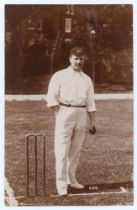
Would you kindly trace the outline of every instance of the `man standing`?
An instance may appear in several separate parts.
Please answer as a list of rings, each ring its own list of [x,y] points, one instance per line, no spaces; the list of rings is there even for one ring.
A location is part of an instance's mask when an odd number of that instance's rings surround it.
[[[87,112],[90,119],[91,128],[95,126],[94,117],[96,109],[94,99],[94,91],[92,82],[90,78],[84,73],[82,71],[85,59],[85,54],[83,49],[78,47],[74,47],[70,52],[70,58],[69,56],[70,65],[68,68],[61,70],[57,72],[53,75],[49,84],[48,92],[47,97],[47,106],[52,108],[55,112],[56,117],[55,132],[55,147],[56,169],[56,184],[57,190],[59,195],[67,195],[67,190],[68,184],[72,187],[78,189],[84,188],[83,184],[79,184],[76,178],[76,170],[78,165],[81,147],[85,137],[86,132],[87,116]]]

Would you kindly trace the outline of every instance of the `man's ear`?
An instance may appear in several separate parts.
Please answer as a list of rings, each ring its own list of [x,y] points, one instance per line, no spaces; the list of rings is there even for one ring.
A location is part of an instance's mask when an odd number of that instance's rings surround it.
[[[71,62],[72,55],[71,57],[70,55],[69,60]]]

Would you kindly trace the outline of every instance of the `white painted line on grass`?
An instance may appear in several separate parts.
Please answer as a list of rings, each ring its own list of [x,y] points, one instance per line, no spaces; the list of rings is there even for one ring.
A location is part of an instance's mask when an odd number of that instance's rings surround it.
[[[18,206],[18,203],[16,199],[12,188],[11,188],[9,183],[6,177],[5,178],[5,192],[6,194],[5,199],[6,203],[10,206]]]
[[[134,204],[132,203],[123,203],[125,204],[122,203],[120,204],[115,204],[115,206],[124,206],[122,205],[126,206],[124,205],[128,206],[132,206]],[[23,203],[20,203],[20,206],[32,206],[32,204],[28,204],[27,202],[27,204]],[[42,206],[43,208],[43,205],[37,205],[41,207]],[[47,205],[46,203],[45,206]],[[94,207],[94,206],[93,205],[93,207]]]
[[[39,95],[5,95],[5,101],[38,101],[42,100],[46,101],[46,93],[45,95],[43,94]],[[118,93],[120,94],[95,94],[95,100],[111,100],[115,99],[119,100],[124,99],[133,99],[133,94],[131,93],[126,94],[122,94]]]
[[[126,188],[122,187],[120,187],[120,190],[123,192],[128,192],[128,190]]]
[[[30,101],[34,101],[45,100],[46,102],[46,94],[44,95],[5,95],[5,100],[8,101],[26,101],[26,100]]]
[[[131,93],[125,94],[119,93],[117,94],[95,94],[95,100],[106,100],[115,99],[119,100],[124,99],[133,99],[133,94]]]

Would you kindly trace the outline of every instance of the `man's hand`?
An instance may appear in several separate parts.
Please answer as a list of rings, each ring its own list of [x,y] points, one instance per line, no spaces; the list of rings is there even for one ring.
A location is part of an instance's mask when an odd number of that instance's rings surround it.
[[[88,112],[89,117],[90,121],[90,127],[89,131],[93,136],[96,132],[95,121],[95,112]]]

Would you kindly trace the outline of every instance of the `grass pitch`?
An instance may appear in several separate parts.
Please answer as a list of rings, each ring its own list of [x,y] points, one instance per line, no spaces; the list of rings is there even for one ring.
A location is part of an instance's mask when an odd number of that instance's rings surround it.
[[[46,136],[46,190],[48,195],[56,194],[55,179],[55,168],[54,145],[54,116],[51,110],[46,107],[46,103],[42,101],[33,102],[29,101],[18,102],[15,101],[11,102],[6,102],[5,107],[6,111],[5,120],[6,121],[5,128],[5,175],[7,178],[11,188],[13,189],[19,205],[74,205],[90,206],[117,205],[133,205],[133,197],[132,190],[130,190],[126,193],[120,193],[89,195],[78,196],[62,198],[58,197],[44,197],[40,196],[27,198],[26,193],[26,135],[31,134],[42,134]],[[79,167],[77,173],[77,178],[81,184],[91,184],[114,183],[132,181],[133,177],[133,129],[132,100],[107,100],[105,101],[96,101],[97,110],[96,121],[97,132],[94,136],[88,133],[88,124],[87,127],[87,134],[82,148]],[[42,167],[41,154],[39,157],[38,168],[39,166],[38,181],[39,183],[38,192],[41,196],[42,192]],[[34,188],[33,168],[31,174],[30,192],[33,196]],[[40,140],[39,141],[39,151],[41,151]]]

